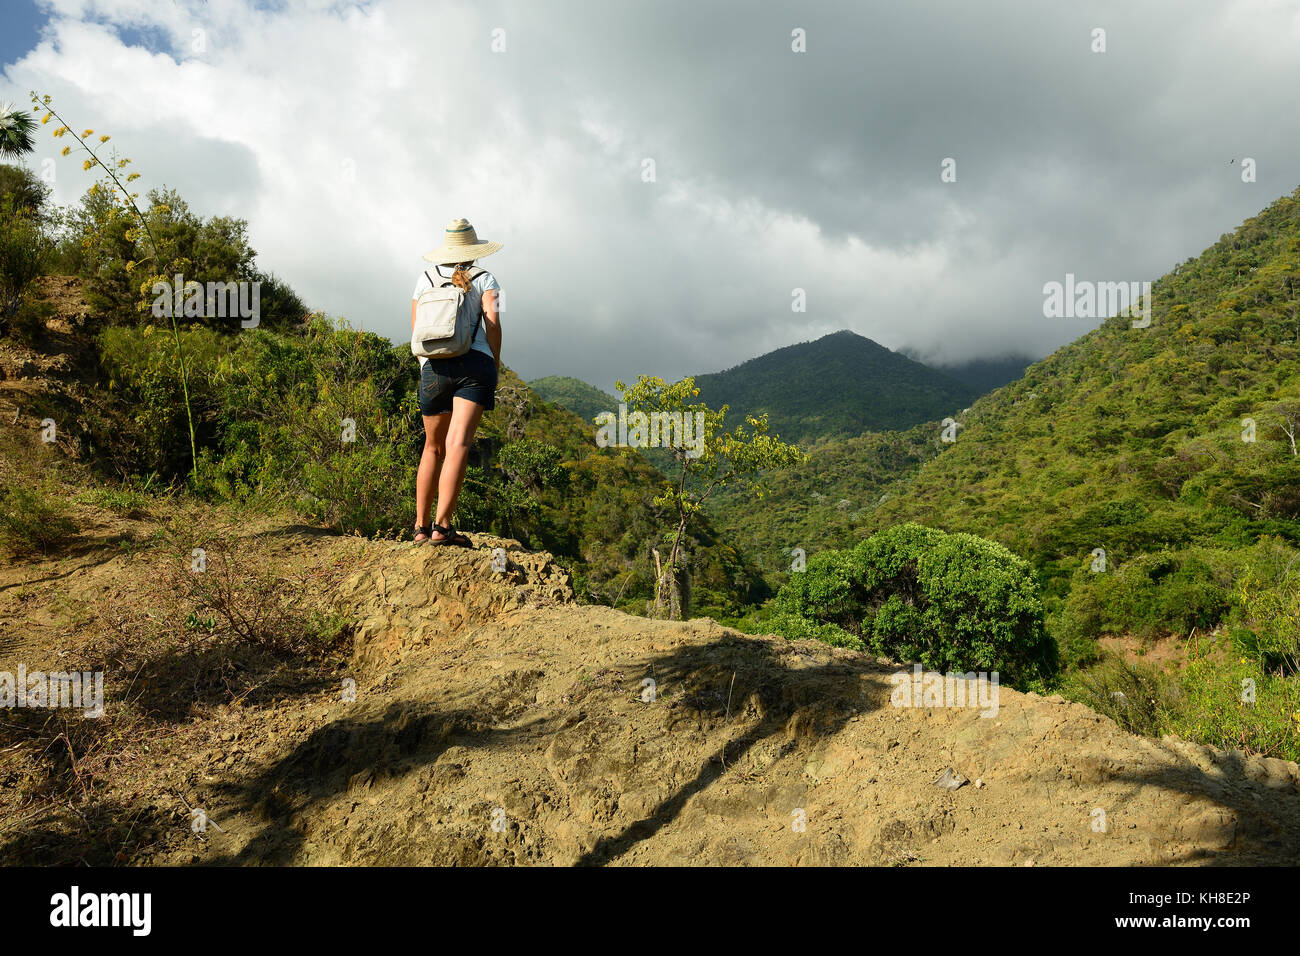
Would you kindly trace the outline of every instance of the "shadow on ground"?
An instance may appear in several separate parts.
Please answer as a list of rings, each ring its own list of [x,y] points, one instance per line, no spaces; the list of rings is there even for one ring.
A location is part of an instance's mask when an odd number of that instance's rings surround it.
[[[266,824],[239,852],[210,861],[216,864],[300,864],[314,810],[343,793],[365,794],[372,785],[424,771],[452,746],[481,753],[493,750],[536,752],[536,738],[581,724],[589,702],[579,699],[549,708],[529,707],[524,713],[502,706],[484,686],[461,697],[459,705],[442,708],[423,702],[404,701],[339,719],[317,730],[285,757],[252,778],[222,785],[222,801]],[[641,818],[627,823],[583,854],[578,865],[602,865],[616,860],[675,820],[692,797],[709,789],[734,764],[760,742],[836,733],[848,719],[868,708],[863,676],[885,683],[878,666],[866,661],[794,655],[800,666],[789,666],[791,647],[770,640],[729,633],[705,645],[690,645],[638,662],[638,673],[653,673],[660,687],[691,687],[667,706],[680,708],[691,721],[706,720],[720,728],[714,735],[728,737],[703,759],[696,774]],[[486,862],[473,846],[450,834],[439,859],[426,862],[466,864]]]

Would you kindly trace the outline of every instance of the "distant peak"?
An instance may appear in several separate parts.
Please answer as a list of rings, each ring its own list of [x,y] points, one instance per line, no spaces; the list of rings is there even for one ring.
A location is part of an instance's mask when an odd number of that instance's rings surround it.
[[[825,341],[831,339],[836,339],[844,338],[876,343],[867,337],[848,329],[844,329],[826,335],[815,341]]]

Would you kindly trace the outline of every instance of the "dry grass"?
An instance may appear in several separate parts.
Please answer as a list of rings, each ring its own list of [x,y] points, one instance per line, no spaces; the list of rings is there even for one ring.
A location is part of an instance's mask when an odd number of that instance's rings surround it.
[[[326,611],[323,599],[349,567],[346,555],[327,548],[286,555],[285,539],[221,531],[192,544],[195,526],[189,516],[177,514],[170,526],[130,548],[138,554],[126,592],[88,607],[54,589],[37,597],[85,639],[59,659],[58,669],[104,672],[104,716],[92,719],[69,710],[16,708],[0,716],[0,859],[3,863],[112,865],[130,862],[171,840],[191,839],[188,810],[176,790],[178,778],[158,763],[166,753],[171,764],[200,759],[221,722],[208,719],[230,707],[256,709],[335,685],[346,647],[347,623]],[[192,551],[201,546],[207,559],[203,571],[192,571]]]

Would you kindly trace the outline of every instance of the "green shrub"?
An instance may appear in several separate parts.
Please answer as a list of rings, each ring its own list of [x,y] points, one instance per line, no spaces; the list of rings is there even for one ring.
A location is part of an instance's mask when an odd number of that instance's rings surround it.
[[[527,542],[538,526],[543,511],[538,495],[545,486],[562,492],[569,486],[569,476],[562,466],[562,452],[552,445],[533,439],[524,439],[503,444],[496,455],[496,465],[506,480],[481,483],[480,487],[488,494],[479,511],[489,511],[489,520],[498,513],[503,519],[509,535]]]
[[[1174,633],[1185,637],[1194,630],[1207,631],[1225,620],[1234,605],[1233,582],[1246,560],[1245,553],[1203,548],[1143,554],[1119,564],[1111,563],[1105,572],[1092,572],[1089,565],[1081,565],[1075,572],[1062,610],[1051,622],[1051,630],[1063,648],[1064,659],[1070,663],[1087,663],[1092,656],[1089,649],[1099,636],[1131,634],[1146,640]]]
[[[1067,614],[1057,622],[1072,628],[1066,639],[1090,646],[1091,654],[1079,654],[1062,685],[1062,693],[1110,717],[1126,730],[1155,736],[1174,734],[1203,744],[1294,760],[1300,757],[1300,575],[1293,574],[1297,551],[1279,539],[1265,538],[1248,550],[1225,552],[1204,549],[1134,561],[1126,574],[1096,574],[1076,583]],[[1216,608],[1222,606],[1225,576],[1237,575],[1231,610],[1214,637],[1196,637],[1189,646],[1190,661],[1172,676],[1141,665],[1128,665],[1113,655],[1100,653],[1093,638],[1101,633],[1137,632],[1143,624],[1158,633],[1160,616],[1177,620],[1172,604],[1183,598],[1195,610],[1197,599],[1209,594]]]
[[[1300,675],[1300,553],[1272,538],[1256,545],[1249,568],[1238,581],[1238,611],[1232,632],[1234,644],[1243,655],[1256,660],[1261,669],[1282,675]]]
[[[832,645],[865,652],[869,648],[861,637],[831,623],[818,623],[804,617],[784,612],[777,612],[770,617],[763,631],[767,633],[777,633],[790,640],[809,639],[819,640]]]
[[[32,283],[42,274],[52,245],[49,233],[36,215],[15,204],[13,196],[0,197],[0,333],[7,331],[23,306]]]
[[[1300,760],[1300,678],[1280,675],[1262,668],[1258,659],[1224,655],[1201,656],[1207,648],[1199,645],[1196,655],[1179,676],[1181,695],[1178,708],[1167,716],[1165,731],[1205,744],[1294,761]]]
[[[200,448],[198,492],[213,498],[290,504],[303,514],[339,531],[369,536],[408,529],[414,514],[414,483],[424,434],[417,403],[418,375],[414,361],[384,338],[317,317],[295,335],[257,328],[230,335],[197,326],[182,331]],[[135,328],[107,327],[98,337],[101,361],[112,391],[119,393],[131,410],[129,425],[136,470],[174,480],[187,474],[188,437],[170,336],[150,326]],[[560,449],[532,438],[501,443],[486,435],[474,448],[478,462],[470,466],[457,517],[466,527],[490,529],[529,539],[546,530],[537,497],[543,490],[563,492],[569,479]]]
[[[372,535],[407,527],[414,513],[414,480],[420,440],[413,368],[399,360],[391,344],[379,336],[316,319],[303,336],[287,336],[261,329],[240,332],[228,360],[220,366],[214,450],[203,454],[202,490],[223,497],[267,496],[291,501],[300,511],[337,530]]]
[[[76,531],[76,526],[65,514],[62,499],[45,488],[11,486],[0,499],[0,547],[13,557],[51,554],[61,549]]]
[[[47,203],[51,190],[33,170],[26,166],[0,162],[0,204],[8,204],[9,209],[44,220],[47,213]]]
[[[911,523],[899,525],[865,540],[851,551],[825,551],[810,558],[805,572],[793,575],[774,600],[774,619],[790,625],[792,618],[804,622],[810,636],[839,638],[831,642],[848,644],[848,637],[857,638],[874,652],[939,671],[998,671],[1002,682],[1015,686],[1043,688],[1056,672],[1058,651],[1043,627],[1043,608],[1034,574],[1028,563],[998,544],[969,534],[950,534]],[[827,625],[838,629],[831,632],[819,630]]]
[[[1071,671],[1062,683],[1061,693],[1066,697],[1084,704],[1098,713],[1110,718],[1123,729],[1131,733],[1157,736],[1161,734],[1164,724],[1178,694],[1175,684],[1157,669],[1149,665],[1128,663],[1115,654],[1103,654],[1095,666]]]
[[[123,424],[126,433],[101,442],[125,457],[123,465],[130,473],[157,474],[166,482],[187,475],[190,469],[188,427],[174,341],[171,331],[148,325],[141,327],[107,327],[96,336],[97,353],[110,392],[129,412]],[[181,330],[180,335],[189,377],[189,393],[196,420],[196,439],[200,447],[213,441],[218,406],[221,400],[219,385],[229,365],[234,340],[212,330],[198,327]]]
[[[86,277],[86,295],[97,317],[110,324],[132,326],[140,324],[154,298],[151,284],[160,277],[170,281],[178,271],[187,283],[259,282],[259,328],[283,331],[303,325],[309,310],[284,280],[257,268],[255,251],[250,247],[245,220],[218,215],[205,219],[194,213],[176,190],[151,190],[143,212],[162,251],[157,259],[151,254],[148,236],[139,227],[139,222],[114,202],[111,191],[100,189],[85,194],[77,207],[66,210],[53,260],[60,269]],[[180,318],[181,324],[198,324],[229,332],[239,331],[241,317],[213,315]],[[217,312],[216,302],[206,302],[213,312]]]
[[[93,505],[126,517],[140,517],[146,515],[149,499],[145,496],[128,489],[101,488],[79,494],[74,499],[77,503]]]
[[[8,325],[8,333],[13,339],[31,345],[37,345],[45,336],[48,320],[56,314],[57,310],[53,304],[28,297],[19,304]],[[4,323],[0,323],[1,329]]]

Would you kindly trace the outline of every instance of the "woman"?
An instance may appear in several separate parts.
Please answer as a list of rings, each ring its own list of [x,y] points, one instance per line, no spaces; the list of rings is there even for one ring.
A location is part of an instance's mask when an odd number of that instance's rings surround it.
[[[421,274],[413,294],[411,310],[413,332],[416,318],[416,301],[423,292],[433,287],[431,282],[448,280],[440,267],[454,265],[450,280],[466,293],[466,306],[470,315],[479,317],[469,352],[454,358],[421,358],[419,402],[425,430],[425,441],[416,481],[416,512],[415,543],[471,547],[470,539],[453,529],[452,520],[466,473],[469,450],[483,412],[495,408],[494,395],[499,373],[502,336],[498,310],[498,281],[485,271],[471,279],[467,272],[476,260],[501,250],[502,243],[479,240],[473,227],[466,219],[455,219],[446,227],[444,245],[422,257],[433,264],[439,278],[433,281],[428,273]],[[436,488],[436,521],[428,521]]]

